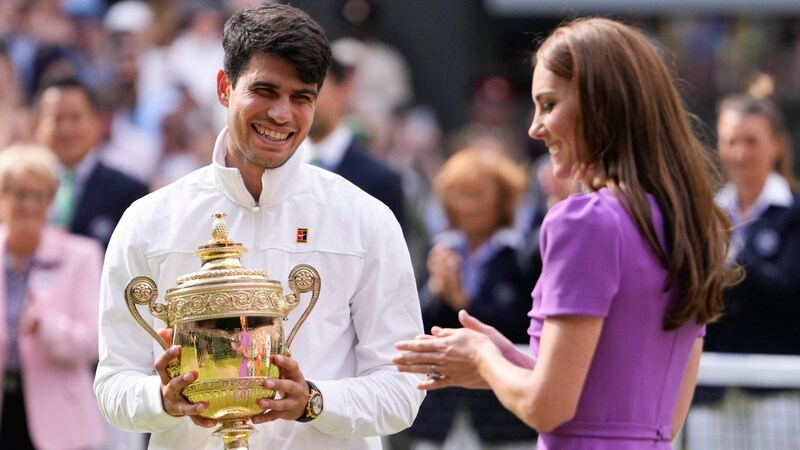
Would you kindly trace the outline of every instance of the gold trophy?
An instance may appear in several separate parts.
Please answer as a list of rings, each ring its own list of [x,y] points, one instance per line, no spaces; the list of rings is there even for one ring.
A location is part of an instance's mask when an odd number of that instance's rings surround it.
[[[212,240],[195,251],[202,263],[200,271],[179,276],[176,287],[166,291],[166,304],[157,303],[158,291],[156,283],[145,275],[131,279],[124,292],[129,310],[138,323],[166,350],[170,346],[141,316],[135,305],[149,305],[150,314],[165,322],[172,332],[173,344],[181,346],[180,358],[172,361],[167,369],[171,377],[191,371],[199,373],[197,379],[182,390],[191,403],[207,402],[208,408],[201,417],[217,420],[221,425],[214,434],[222,436],[225,450],[248,450],[248,434],[256,430],[247,420],[265,411],[256,404],[258,399],[275,397],[275,391],[264,388],[266,379],[281,377],[279,368],[271,363],[270,354],[290,355],[289,348],[295,335],[315,305],[319,296],[321,282],[317,269],[303,263],[293,268],[288,277],[289,295],[284,295],[280,282],[268,279],[267,271],[244,268],[240,261],[241,254],[247,250],[241,243],[229,240],[225,214],[217,212],[213,215]],[[285,341],[282,322],[299,303],[301,293],[312,292],[310,303]]]

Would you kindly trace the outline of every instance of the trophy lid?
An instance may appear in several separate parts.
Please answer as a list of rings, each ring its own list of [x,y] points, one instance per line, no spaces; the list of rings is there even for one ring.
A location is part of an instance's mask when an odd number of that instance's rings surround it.
[[[229,229],[225,219],[226,213],[216,212],[211,216],[214,218],[211,229],[211,240],[205,244],[199,246],[195,253],[201,260],[201,271],[180,276],[176,281],[179,286],[187,282],[200,279],[209,279],[233,275],[268,277],[267,271],[244,269],[240,261],[241,255],[248,250],[240,242],[229,239]]]
[[[211,240],[199,246],[195,253],[201,260],[201,267],[199,271],[178,276],[176,287],[168,290],[166,294],[168,322],[172,324],[176,323],[235,316],[283,316],[288,313],[288,306],[284,298],[281,282],[270,280],[266,271],[258,269],[249,269],[242,266],[240,259],[246,249],[240,242],[229,239],[229,229],[225,219],[227,213],[215,212],[211,230]]]

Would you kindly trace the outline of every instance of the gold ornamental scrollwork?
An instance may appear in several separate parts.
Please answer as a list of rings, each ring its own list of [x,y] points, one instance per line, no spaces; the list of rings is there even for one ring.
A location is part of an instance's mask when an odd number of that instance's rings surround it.
[[[267,277],[267,272],[263,270],[249,269],[242,268],[240,269],[219,269],[212,272],[197,272],[184,275],[177,279],[177,284],[180,285],[191,281],[209,279],[216,279],[224,277],[257,276],[255,277]]]
[[[308,306],[290,333],[286,340],[286,347],[290,348],[293,340],[297,332],[315,306],[319,296],[321,287],[321,279],[318,272],[313,266],[306,264],[299,264],[292,269],[289,275],[288,286],[293,293],[285,297],[287,302],[294,308],[299,302],[300,293],[312,292],[312,297]]]
[[[135,305],[148,305],[152,315],[163,320],[167,317],[167,312],[164,305],[156,303],[158,296],[158,289],[156,284],[151,278],[144,276],[137,276],[132,279],[126,287],[125,294],[126,301],[129,311],[137,322],[166,350],[169,346],[163,338],[151,327],[146,323],[137,309]]]
[[[251,289],[227,289],[222,291],[218,288],[179,294],[168,295],[170,306],[168,323],[174,324],[191,321],[223,317],[228,317],[232,315],[249,315],[255,313],[262,315],[283,316],[286,308],[283,293],[276,290],[265,291],[262,286],[261,290]]]

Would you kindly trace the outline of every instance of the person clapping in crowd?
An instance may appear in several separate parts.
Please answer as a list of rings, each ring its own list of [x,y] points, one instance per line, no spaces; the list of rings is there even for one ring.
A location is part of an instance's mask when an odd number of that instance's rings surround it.
[[[428,277],[420,293],[423,310],[423,319],[427,329],[434,325],[458,327],[458,311],[463,309],[486,323],[494,326],[515,343],[527,343],[528,311],[530,307],[530,292],[535,281],[523,273],[521,261],[522,235],[512,227],[519,200],[528,180],[526,174],[506,153],[466,147],[449,158],[435,180],[436,192],[450,224],[450,229],[436,236],[427,261]],[[409,433],[416,440],[415,449],[467,447],[481,443],[499,448],[531,447],[537,434],[503,408],[492,392],[460,389],[431,392],[423,403],[419,416]],[[464,441],[470,435],[472,440]]]
[[[0,260],[2,264],[0,275],[0,361],[3,379],[2,422],[0,426],[0,449],[31,449],[71,450],[97,448],[104,443],[104,427],[92,388],[92,364],[97,357],[97,323],[102,253],[100,245],[92,239],[71,234],[59,228],[47,224],[47,212],[57,190],[56,159],[48,149],[34,145],[14,145],[0,152]]]

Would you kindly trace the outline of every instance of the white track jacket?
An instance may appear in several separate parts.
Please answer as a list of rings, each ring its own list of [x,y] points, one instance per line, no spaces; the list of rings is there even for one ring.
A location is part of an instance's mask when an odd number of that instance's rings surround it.
[[[135,202],[125,213],[111,238],[101,278],[99,361],[94,387],[103,416],[113,425],[124,430],[152,433],[149,449],[179,450],[222,449],[222,440],[185,418],[172,417],[163,411],[160,394],[160,381],[154,370],[154,359],[164,351],[133,319],[125,303],[124,290],[131,277],[146,275],[158,283],[160,304],[167,289],[175,287],[177,276],[200,270],[200,260],[194,253],[198,246],[209,241],[213,212],[226,212],[231,240],[239,241],[249,250],[241,257],[244,267],[267,270],[270,278],[281,282],[287,292],[288,272],[299,263],[311,264],[320,272],[321,292],[317,305],[295,337],[291,350],[306,378],[317,384],[324,397],[324,412],[309,424],[282,420],[256,426],[257,432],[250,435],[250,449],[294,449],[380,449],[380,436],[395,433],[411,425],[425,394],[415,388],[422,376],[399,373],[390,362],[394,342],[415,337],[423,331],[415,280],[400,226],[388,208],[336,174],[303,163],[298,150],[282,167],[264,171],[262,196],[257,203],[247,191],[238,169],[224,167],[226,133],[224,129],[216,141],[212,163]],[[308,292],[283,326],[287,336],[311,298]],[[141,306],[139,312],[156,330],[165,326]],[[299,242],[299,229],[307,229],[307,243]]]

